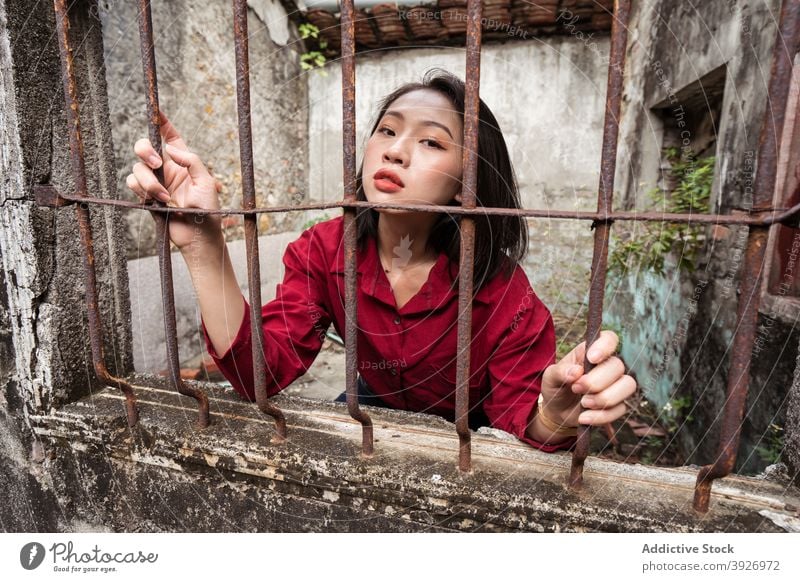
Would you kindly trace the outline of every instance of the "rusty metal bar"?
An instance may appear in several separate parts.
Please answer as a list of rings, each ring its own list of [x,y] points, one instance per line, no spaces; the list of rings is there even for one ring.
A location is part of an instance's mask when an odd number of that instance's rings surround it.
[[[79,196],[74,196],[73,199],[68,199],[62,196],[55,186],[48,184],[35,184],[33,188],[34,198],[38,206],[53,208],[61,208],[79,201],[80,203],[84,204],[83,199]]]
[[[181,214],[214,215],[249,215],[267,213],[276,213],[305,210],[341,208],[384,208],[466,215],[501,215],[548,218],[556,220],[567,220],[655,222],[744,225],[762,225],[783,224],[796,228],[800,217],[800,204],[787,208],[774,208],[740,215],[661,213],[653,212],[621,211],[606,213],[559,210],[519,209],[484,207],[468,208],[453,206],[381,203],[344,200],[336,202],[314,203],[288,206],[258,207],[251,209],[221,209],[209,210],[194,208],[181,208]],[[51,185],[38,185],[37,203],[46,206],[57,207],[76,202],[119,207],[128,210],[147,210],[154,213],[168,213],[175,210],[165,206],[144,205],[129,201],[110,199],[93,199],[86,201],[75,195],[56,193]]]
[[[54,0],[54,4],[67,118],[69,126],[69,142],[72,171],[80,203],[76,205],[76,216],[84,251],[83,256],[88,325],[93,366],[96,376],[101,383],[108,386],[115,385],[122,391],[125,397],[126,414],[129,427],[134,427],[138,420],[138,409],[134,392],[130,384],[126,381],[110,374],[107,369],[104,356],[101,317],[99,309],[95,265],[93,236],[89,208],[86,203],[89,198],[85,167],[83,142],[81,133],[78,90],[73,65],[73,56],[69,36],[70,24],[66,0]]]
[[[200,428],[206,428],[210,423],[208,398],[204,392],[196,388],[186,386],[181,378],[176,328],[176,320],[170,246],[168,231],[169,214],[151,213],[155,221],[158,245],[165,330],[165,338],[170,378],[174,387],[180,394],[190,396],[198,401],[199,410],[197,423]],[[147,107],[149,138],[155,150],[163,159],[160,129],[161,125],[159,109],[156,67],[151,13],[149,0],[139,0],[139,12],[138,17],[141,55],[147,94]],[[163,165],[154,171],[160,183],[164,185]],[[161,201],[155,201],[155,207],[163,205]]]
[[[258,240],[258,215],[251,214],[244,217],[245,235],[249,286],[254,386],[257,406],[263,412],[274,418],[276,434],[271,441],[276,443],[283,442],[286,437],[286,420],[281,410],[269,402],[266,387],[266,366],[263,343],[261,285]],[[256,205],[252,139],[252,125],[250,101],[249,43],[247,21],[247,13],[248,9],[246,0],[233,0],[237,88],[237,109],[239,128],[240,159],[242,180],[243,208],[252,210]]]
[[[594,241],[586,335],[585,337],[586,353],[599,335],[601,330],[611,222],[607,216],[611,213],[616,166],[620,108],[622,99],[624,71],[628,24],[630,12],[630,0],[615,0],[612,28],[602,149],[601,166],[598,196],[598,214],[605,217],[594,222]],[[578,430],[578,439],[573,453],[569,482],[570,488],[577,489],[582,486],[584,462],[588,454],[591,434],[591,426],[581,425]],[[594,366],[585,356],[584,361],[584,373],[589,373]]]
[[[473,279],[474,267],[475,224],[471,215],[465,215],[460,222],[459,294],[458,301],[455,418],[456,429],[459,439],[459,469],[464,472],[471,471],[471,435],[468,423],[469,403],[469,383],[471,359]],[[467,7],[466,68],[465,89],[463,150],[462,160],[462,207],[476,209],[480,88],[480,65],[482,33],[481,26],[482,0],[469,0]]]
[[[358,202],[356,196],[354,0],[344,1],[341,14],[342,36],[343,135],[345,192],[342,202],[263,208],[256,207],[253,163],[246,0],[233,0],[237,74],[237,96],[243,188],[243,209],[181,209],[187,214],[215,215],[244,214],[248,260],[256,399],[260,409],[276,419],[277,440],[285,439],[286,427],[282,412],[268,402],[262,332],[257,217],[260,213],[343,207],[344,211],[347,405],[351,416],[362,424],[362,455],[373,454],[373,431],[371,418],[359,408],[357,389],[357,335],[356,214],[360,208],[393,208],[464,215],[461,230],[456,406],[456,429],[459,436],[459,469],[467,472],[471,467],[471,446],[468,425],[470,352],[475,230],[473,214],[533,216],[561,219],[592,220],[595,231],[586,340],[587,350],[600,334],[610,229],[615,220],[745,225],[750,227],[737,319],[737,329],[723,415],[719,452],[716,462],[699,470],[693,507],[702,513],[708,510],[712,481],[730,473],[734,467],[748,387],[749,371],[758,313],[760,281],[769,228],[779,223],[797,227],[800,217],[800,204],[788,209],[770,208],[777,169],[777,157],[800,22],[800,0],[785,0],[774,51],[768,103],[760,139],[754,205],[747,215],[708,215],[641,212],[612,212],[612,203],[630,0],[615,0],[597,212],[486,208],[476,208],[478,130],[482,3],[478,0],[468,1],[466,96],[464,118],[464,201],[461,207]],[[73,69],[66,0],[54,0],[61,56],[62,73],[70,130],[70,151],[77,194],[62,195],[50,185],[39,185],[35,195],[41,204],[56,207],[77,202],[76,213],[85,253],[86,294],[93,362],[98,379],[105,384],[116,384],[125,394],[129,426],[136,424],[138,413],[131,385],[110,375],[105,368],[97,293],[89,204],[150,210],[157,225],[168,356],[172,380],[178,391],[199,400],[199,425],[208,426],[208,399],[201,390],[187,388],[180,379],[168,230],[169,209],[159,203],[144,205],[115,200],[95,199],[88,197],[78,105],[78,95]],[[154,147],[161,155],[160,122],[150,0],[140,0],[139,23],[143,67],[148,87],[149,136]],[[590,427],[581,427],[568,482],[573,489],[581,487],[584,461],[588,453]],[[584,367],[587,373],[595,366],[585,358]],[[163,170],[159,169],[156,175],[163,184]]]
[[[369,457],[374,452],[372,419],[359,407],[357,388],[357,292],[356,253],[357,235],[356,220],[357,208],[345,206],[344,217],[345,302],[346,398],[349,415],[362,424],[362,455]],[[341,50],[343,117],[343,164],[344,202],[352,202],[356,201],[356,134],[355,111],[355,51],[354,28],[354,0],[344,0],[341,7]]]
[[[733,469],[735,464],[749,385],[750,367],[757,326],[761,284],[769,226],[750,226],[737,308],[737,322],[732,351],[733,356],[729,371],[717,458],[713,464],[702,467],[698,474],[693,504],[695,510],[704,513],[708,511],[713,480],[728,475]],[[753,209],[757,211],[765,209],[772,203],[776,179],[778,150],[782,133],[791,80],[793,59],[798,47],[800,20],[800,0],[784,0],[778,31],[775,42],[766,110],[760,136],[754,191]]]

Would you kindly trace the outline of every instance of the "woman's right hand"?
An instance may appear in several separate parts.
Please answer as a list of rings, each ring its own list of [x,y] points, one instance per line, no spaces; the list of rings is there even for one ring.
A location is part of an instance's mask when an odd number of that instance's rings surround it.
[[[159,200],[174,208],[197,208],[215,210],[220,208],[218,193],[222,186],[210,173],[198,156],[190,151],[178,132],[162,112],[161,117],[161,135],[163,140],[164,166],[164,187],[159,182],[154,172],[163,163],[148,139],[139,139],[133,148],[140,161],[133,166],[133,172],[126,178],[126,184],[144,204],[149,199]],[[169,215],[169,235],[172,242],[182,251],[196,244],[219,244],[223,241],[220,215],[185,214],[176,212]]]

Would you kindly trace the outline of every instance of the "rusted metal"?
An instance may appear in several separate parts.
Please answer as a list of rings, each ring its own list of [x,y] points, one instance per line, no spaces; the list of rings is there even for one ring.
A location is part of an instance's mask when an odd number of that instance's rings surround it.
[[[206,215],[247,215],[267,213],[279,213],[291,211],[342,208],[384,208],[428,212],[437,212],[458,215],[500,215],[530,217],[540,217],[557,220],[585,220],[593,222],[604,221],[657,222],[728,225],[760,225],[783,224],[794,227],[800,219],[800,204],[787,208],[772,208],[747,215],[717,214],[689,214],[625,211],[612,212],[607,214],[588,211],[517,209],[484,207],[466,208],[461,206],[379,203],[360,201],[343,200],[335,202],[302,204],[289,206],[259,207],[251,209],[221,209],[209,210],[194,208],[181,208],[181,214]],[[154,213],[166,213],[175,212],[171,207],[144,205],[129,201],[109,199],[92,199],[91,204],[113,206],[130,210],[147,210]],[[68,203],[84,201],[73,195],[62,193],[58,195]]]
[[[800,221],[800,203],[790,208],[771,208],[777,168],[777,156],[792,70],[792,60],[799,44],[800,0],[785,0],[774,51],[767,109],[760,137],[754,204],[748,214],[726,215],[612,211],[612,206],[626,46],[631,0],[616,0],[613,20],[597,212],[588,212],[476,207],[478,128],[482,3],[478,0],[468,1],[466,96],[464,117],[463,204],[457,207],[363,202],[356,199],[354,0],[344,0],[341,11],[344,178],[345,190],[342,202],[257,208],[256,204],[253,163],[246,0],[233,0],[237,72],[237,94],[243,191],[242,209],[180,209],[185,214],[217,215],[244,214],[248,262],[256,401],[260,409],[276,419],[277,439],[285,438],[286,425],[282,412],[267,400],[261,312],[257,214],[340,207],[344,209],[347,404],[350,415],[362,424],[362,455],[373,454],[373,430],[371,418],[359,408],[357,389],[357,341],[356,216],[361,208],[390,208],[461,215],[457,357],[456,428],[459,438],[459,469],[471,470],[471,446],[468,426],[470,357],[475,231],[475,213],[593,221],[594,243],[586,339],[587,351],[600,334],[610,231],[613,221],[652,221],[680,223],[745,225],[749,227],[732,358],[716,462],[699,470],[693,507],[700,512],[708,511],[712,480],[730,474],[735,464],[746,400],[760,298],[759,292],[769,227],[781,224],[796,227]],[[38,204],[56,208],[77,202],[76,213],[85,254],[86,298],[94,369],[101,383],[117,385],[124,392],[129,425],[134,426],[138,415],[131,385],[110,375],[105,369],[97,294],[89,204],[149,210],[156,221],[170,374],[177,391],[199,400],[199,425],[208,426],[208,400],[202,391],[185,387],[180,378],[168,230],[169,208],[158,202],[148,206],[119,200],[94,199],[88,196],[79,118],[78,99],[71,54],[66,0],[54,0],[68,119],[70,124],[70,153],[77,193],[61,194],[51,185],[36,185],[34,192]],[[155,60],[149,0],[140,0],[139,23],[143,69],[146,78],[150,141],[161,155],[160,121]],[[568,482],[572,488],[580,488],[590,435],[590,427],[580,427]],[[583,367],[587,373],[595,366],[585,358]],[[155,170],[163,184],[163,170]]]
[[[269,402],[266,387],[266,365],[264,351],[264,338],[262,328],[260,263],[259,259],[257,215],[249,214],[244,217],[246,253],[247,257],[253,363],[253,373],[256,402],[259,409],[275,419],[275,433],[272,442],[283,442],[286,437],[286,420],[281,410]],[[253,209],[256,205],[255,182],[254,178],[250,97],[249,47],[248,38],[247,15],[248,8],[246,0],[233,0],[237,88],[237,109],[239,128],[239,137],[243,203],[243,209]]]
[[[749,384],[751,359],[756,334],[761,285],[769,227],[765,225],[752,225],[749,230],[738,300],[736,332],[733,340],[732,359],[727,379],[726,398],[722,415],[718,453],[714,464],[703,466],[698,474],[693,504],[696,511],[704,513],[708,511],[713,480],[730,474],[735,465]],[[800,0],[785,0],[782,7],[779,29],[774,47],[767,105],[760,136],[754,191],[753,210],[764,210],[772,203],[776,181],[778,150],[782,133],[791,79],[793,59],[800,39]]]
[[[72,199],[69,199],[62,196],[55,186],[48,184],[36,184],[33,189],[34,197],[37,205],[42,207],[59,208],[76,203],[80,197],[77,196]]]
[[[372,419],[359,407],[357,388],[357,294],[356,249],[357,239],[356,218],[357,208],[345,207],[344,220],[345,304],[346,396],[349,415],[362,424],[362,456],[371,456],[374,452]],[[344,0],[341,9],[341,47],[343,126],[343,166],[344,202],[352,202],[356,201],[356,138],[355,109],[355,77],[354,0]]]
[[[103,348],[102,325],[99,308],[96,277],[93,238],[89,208],[87,204],[89,198],[85,168],[84,152],[81,132],[78,91],[73,65],[73,58],[69,35],[70,24],[66,0],[54,0],[63,86],[69,130],[69,142],[71,165],[76,189],[80,203],[76,205],[76,214],[83,250],[83,257],[87,314],[92,360],[96,376],[101,383],[110,386],[117,386],[125,396],[126,415],[129,427],[134,427],[138,420],[138,409],[134,392],[130,384],[126,381],[110,374],[106,367]],[[44,187],[39,187],[38,193],[48,192],[51,196],[54,191]],[[56,193],[55,201],[60,198]]]
[[[168,230],[169,213],[152,213],[156,226],[161,283],[168,367],[171,381],[176,390],[181,394],[189,396],[197,400],[199,408],[197,425],[202,429],[210,424],[208,398],[202,390],[185,385],[180,375],[180,368],[176,327],[176,317],[172,273],[170,241]],[[139,12],[138,17],[141,55],[146,87],[148,126],[150,142],[158,154],[162,157],[161,127],[151,11],[149,0],[139,0]],[[163,165],[154,171],[160,183],[164,185]],[[162,206],[163,202],[155,201],[154,207]]]
[[[616,0],[612,27],[602,148],[597,212],[601,217],[594,222],[594,241],[586,335],[585,340],[586,354],[601,332],[610,232],[612,221],[608,218],[611,212],[616,168],[620,110],[623,88],[623,77],[627,44],[627,34],[630,11],[630,0]],[[578,430],[578,439],[573,453],[569,481],[570,488],[577,489],[582,486],[584,462],[588,454],[591,434],[591,427],[582,424]],[[584,361],[584,373],[589,373],[595,366],[585,356]]]
[[[456,386],[455,403],[455,421],[459,442],[459,469],[464,472],[471,471],[471,435],[468,423],[472,332],[472,310],[475,232],[475,223],[471,215],[465,215],[460,222],[460,244],[458,296]],[[481,24],[482,0],[469,0],[467,8],[466,71],[465,85],[464,126],[462,165],[462,206],[469,209],[476,209],[478,150],[480,65],[482,33]]]

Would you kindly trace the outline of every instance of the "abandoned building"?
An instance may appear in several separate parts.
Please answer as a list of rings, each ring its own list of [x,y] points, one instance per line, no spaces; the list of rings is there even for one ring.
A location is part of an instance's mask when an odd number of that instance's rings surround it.
[[[482,17],[471,29],[467,0],[364,2],[261,0],[201,3],[190,0],[125,2],[0,0],[0,126],[3,132],[0,202],[0,485],[8,494],[0,520],[3,531],[586,531],[757,532],[800,531],[800,298],[798,205],[800,201],[800,1],[562,0],[483,0]],[[212,382],[186,267],[163,241],[164,212],[142,210],[125,186],[136,140],[152,130],[153,107],[164,109],[220,180],[223,207],[247,210],[227,215],[223,223],[243,290],[269,301],[282,277],[282,250],[312,223],[356,210],[345,203],[346,168],[359,160],[379,98],[432,67],[442,67],[465,79],[480,72],[479,95],[496,112],[512,156],[531,237],[524,271],[556,320],[559,350],[569,350],[599,323],[621,336],[621,355],[639,382],[638,418],[584,433],[583,452],[542,453],[495,429],[465,434],[436,416],[365,407],[353,416],[332,398],[346,387],[349,345],[333,332],[309,373],[266,404],[245,403],[222,382]],[[243,80],[248,80],[250,134],[239,119]],[[253,189],[242,165],[241,143],[250,143]],[[254,286],[246,265],[257,250],[262,272]],[[604,285],[595,285],[591,265],[601,265]],[[285,418],[285,439],[276,423],[276,408]],[[242,45],[250,63],[241,74]]]

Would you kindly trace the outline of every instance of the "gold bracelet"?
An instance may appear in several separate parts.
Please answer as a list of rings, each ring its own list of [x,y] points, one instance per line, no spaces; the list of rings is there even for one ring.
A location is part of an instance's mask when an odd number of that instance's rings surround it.
[[[545,415],[543,406],[539,403],[538,415],[544,427],[554,434],[562,436],[576,436],[578,427],[576,426],[569,426],[557,423]]]

